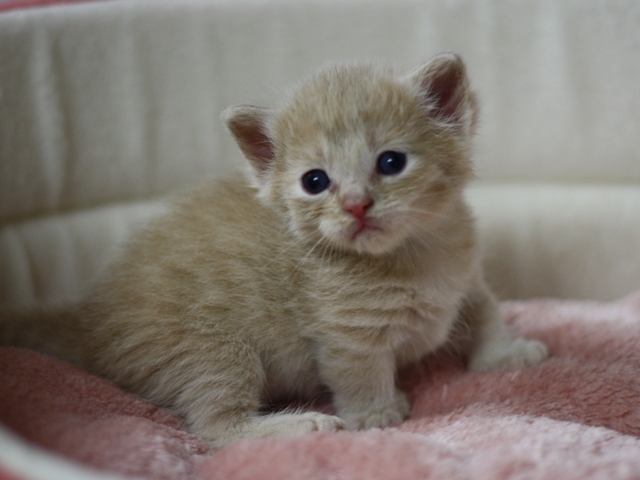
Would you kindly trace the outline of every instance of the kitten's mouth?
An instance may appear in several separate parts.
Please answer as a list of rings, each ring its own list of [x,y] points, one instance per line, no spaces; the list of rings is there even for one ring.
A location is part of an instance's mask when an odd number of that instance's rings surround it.
[[[355,223],[355,229],[352,235],[352,240],[354,240],[361,236],[373,233],[374,232],[381,232],[384,230],[379,227],[366,222],[367,221],[359,221]]]

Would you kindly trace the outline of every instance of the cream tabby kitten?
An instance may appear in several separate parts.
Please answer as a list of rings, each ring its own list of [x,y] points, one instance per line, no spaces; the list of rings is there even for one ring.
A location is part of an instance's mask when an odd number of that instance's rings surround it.
[[[71,313],[50,313],[48,322],[24,315],[20,322],[4,319],[1,336],[4,342],[41,349],[67,359],[179,414],[195,433],[219,447],[244,438],[299,435],[310,431],[382,427],[405,420],[411,406],[395,383],[397,368],[417,360],[447,342],[455,329],[466,333],[470,369],[517,368],[535,365],[547,357],[547,348],[538,341],[510,337],[501,322],[495,300],[484,283],[471,214],[462,193],[472,176],[471,149],[477,106],[460,57],[446,52],[405,77],[372,66],[342,65],[325,68],[299,87],[282,107],[272,110],[251,106],[231,107],[222,116],[249,163],[250,177],[205,184],[181,199],[169,213],[136,235],[90,296]],[[337,416],[311,412],[260,413],[261,406],[284,397],[312,397],[327,387],[332,393]]]

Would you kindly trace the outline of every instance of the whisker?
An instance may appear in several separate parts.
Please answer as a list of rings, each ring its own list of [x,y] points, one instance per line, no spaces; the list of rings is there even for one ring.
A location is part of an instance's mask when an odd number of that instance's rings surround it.
[[[302,265],[312,254],[318,245],[320,245],[324,238],[320,238],[313,246],[298,262],[295,268],[294,269],[294,273],[297,273],[298,270]]]

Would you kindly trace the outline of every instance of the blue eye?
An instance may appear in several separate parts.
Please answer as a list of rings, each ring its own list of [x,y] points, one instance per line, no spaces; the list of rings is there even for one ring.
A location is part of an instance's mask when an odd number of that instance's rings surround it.
[[[404,153],[393,151],[386,151],[379,156],[377,162],[377,172],[382,175],[396,175],[403,171],[406,165],[406,156]]]
[[[313,195],[318,194],[327,189],[330,185],[330,180],[327,174],[323,170],[315,169],[317,170],[312,170],[306,173],[302,176],[302,185],[305,190],[309,193]]]

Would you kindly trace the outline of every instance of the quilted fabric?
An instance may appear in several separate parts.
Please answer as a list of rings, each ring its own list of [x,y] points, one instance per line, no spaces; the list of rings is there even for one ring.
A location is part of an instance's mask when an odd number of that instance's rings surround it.
[[[222,176],[243,163],[218,117],[225,107],[239,103],[272,104],[288,86],[328,61],[353,60],[383,61],[404,70],[417,66],[437,52],[450,49],[462,54],[481,100],[482,114],[476,152],[479,179],[486,184],[473,198],[487,244],[492,283],[507,298],[546,295],[614,299],[640,283],[640,263],[627,261],[640,255],[640,223],[629,219],[631,209],[638,205],[640,132],[640,4],[632,0],[494,3],[466,0],[338,2],[274,0],[269,2],[250,0],[112,0],[3,12],[0,21],[0,305],[77,297],[99,270],[112,246],[149,215],[136,215],[150,201],[205,175]],[[571,255],[563,255],[569,241],[575,242]],[[493,240],[496,224],[502,224],[499,238]],[[509,229],[506,219],[519,225]]]

